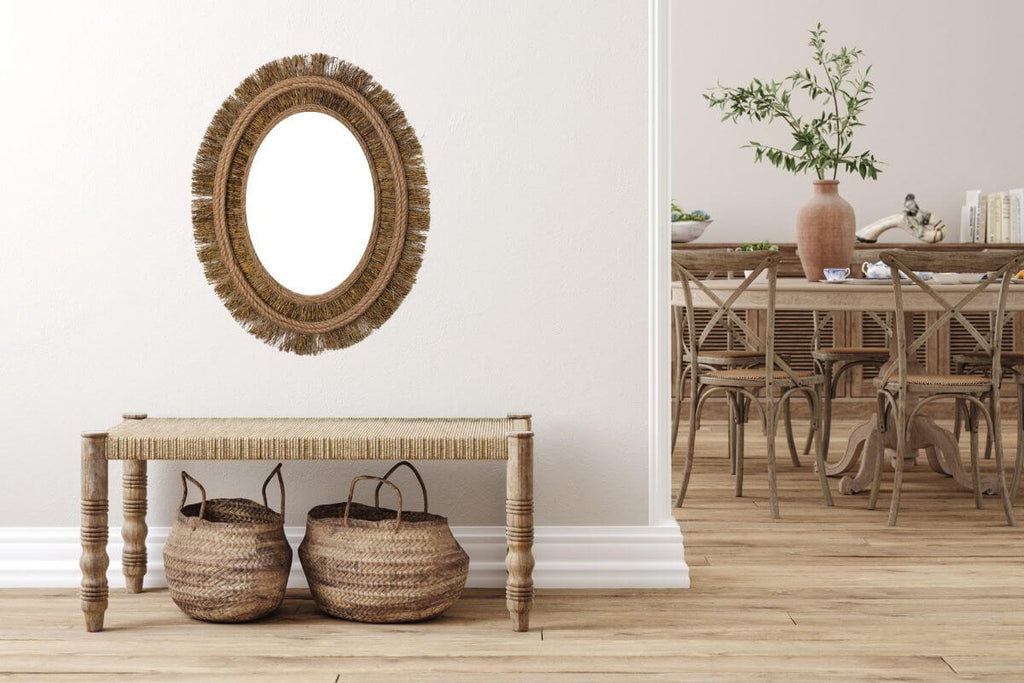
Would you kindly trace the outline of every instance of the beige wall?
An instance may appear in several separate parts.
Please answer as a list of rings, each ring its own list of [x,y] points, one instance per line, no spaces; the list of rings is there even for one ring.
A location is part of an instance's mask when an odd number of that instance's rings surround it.
[[[716,220],[702,241],[794,240],[794,213],[810,193],[810,176],[794,176],[764,164],[754,165],[751,151],[738,148],[749,139],[787,143],[784,133],[748,124],[719,124],[720,113],[706,108],[700,93],[717,82],[737,86],[755,76],[779,79],[810,62],[805,33],[820,19],[830,30],[833,46],[855,44],[864,50],[878,91],[863,120],[868,125],[857,133],[855,148],[867,146],[888,164],[877,183],[846,176],[839,189],[856,210],[859,226],[900,209],[905,193],[915,192],[922,207],[933,211],[952,228],[947,240],[959,240],[959,210],[965,189],[999,190],[1024,186],[1024,135],[1021,130],[1024,93],[1020,51],[1024,36],[1024,3],[1007,0],[975,3],[919,0],[842,2],[817,0],[722,0],[708,1],[675,0],[673,7],[673,195],[686,206],[706,208]],[[894,230],[885,239],[906,240],[896,235]]]
[[[158,415],[502,415],[511,410],[533,411],[537,436],[537,518],[540,525],[647,524],[647,6],[634,0],[534,2],[465,1],[137,2],[6,4],[0,30],[3,149],[0,171],[0,232],[3,350],[0,367],[4,478],[0,525],[74,526],[78,512],[79,431],[108,427],[127,409]],[[320,50],[360,64],[396,94],[423,142],[432,192],[432,226],[419,282],[394,318],[355,347],[311,358],[284,354],[244,333],[208,286],[194,253],[189,215],[191,163],[210,117],[239,81],[267,59]],[[503,524],[504,470],[500,464],[425,465],[432,505],[460,525]],[[287,464],[289,525],[301,525],[311,504],[340,499],[344,482],[366,465]],[[190,464],[213,495],[257,495],[267,465]],[[152,466],[151,525],[167,525],[180,494],[177,463]],[[119,524],[119,493],[112,493],[112,523]]]

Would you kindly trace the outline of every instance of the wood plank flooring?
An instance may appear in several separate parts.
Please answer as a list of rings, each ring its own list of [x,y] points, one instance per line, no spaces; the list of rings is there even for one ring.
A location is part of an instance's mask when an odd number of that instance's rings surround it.
[[[0,678],[39,681],[168,681],[547,680],[595,681],[642,677],[676,680],[1024,680],[1024,529],[1005,528],[997,500],[989,499],[984,510],[975,510],[971,495],[923,467],[907,475],[899,528],[885,527],[888,488],[883,493],[878,511],[863,510],[867,496],[836,496],[836,508],[823,508],[810,460],[799,470],[780,457],[781,519],[773,522],[768,514],[763,438],[754,429],[748,432],[746,497],[733,498],[721,423],[706,422],[699,434],[699,457],[686,505],[676,513],[684,531],[693,587],[685,591],[539,591],[530,633],[511,633],[500,591],[472,591],[443,618],[426,624],[383,626],[352,624],[319,616],[306,592],[293,592],[277,616],[251,625],[212,625],[191,621],[176,609],[165,590],[149,590],[140,596],[113,591],[105,633],[85,633],[75,590],[0,590]],[[852,422],[835,424],[833,446],[840,447]]]

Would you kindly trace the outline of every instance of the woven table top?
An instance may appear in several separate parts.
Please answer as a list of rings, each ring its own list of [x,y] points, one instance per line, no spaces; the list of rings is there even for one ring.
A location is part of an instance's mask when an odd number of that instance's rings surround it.
[[[507,432],[518,431],[511,418],[147,418],[126,420],[106,432],[107,459],[115,460],[392,460],[502,460],[508,457]]]

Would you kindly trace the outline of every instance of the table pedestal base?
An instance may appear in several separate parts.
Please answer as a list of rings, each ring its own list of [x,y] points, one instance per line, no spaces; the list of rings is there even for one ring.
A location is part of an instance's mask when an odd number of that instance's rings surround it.
[[[918,415],[911,421],[907,444],[909,451],[914,454],[922,449],[926,452],[928,463],[933,471],[951,477],[966,490],[973,491],[971,476],[964,467],[960,457],[959,446],[951,432],[937,425],[931,417]],[[843,494],[854,494],[871,488],[877,450],[875,439],[878,438],[876,415],[853,429],[848,440],[846,452],[838,462],[826,465],[826,475],[839,476],[851,471],[860,461],[856,474],[843,476],[839,483],[839,491]],[[896,457],[895,448],[896,434],[891,428],[885,435],[885,451],[889,459]],[[983,494],[995,495],[997,490],[995,477],[986,477],[981,480]],[[905,466],[916,459],[916,455],[906,459]]]

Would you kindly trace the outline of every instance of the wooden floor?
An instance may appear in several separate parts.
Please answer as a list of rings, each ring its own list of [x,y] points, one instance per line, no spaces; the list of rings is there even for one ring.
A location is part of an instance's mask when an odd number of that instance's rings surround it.
[[[293,594],[277,617],[241,626],[200,624],[178,613],[164,589],[133,596],[114,590],[107,615],[109,630],[95,635],[84,632],[74,590],[0,590],[0,677],[44,681],[192,680],[197,681],[496,680],[599,680],[646,676],[675,680],[1024,680],[1024,528],[1008,529],[995,499],[978,512],[970,495],[928,470],[908,474],[899,529],[885,528],[888,489],[875,512],[864,511],[865,496],[836,496],[836,508],[824,509],[811,467],[795,469],[786,461],[780,471],[782,520],[771,521],[767,508],[762,436],[748,433],[747,497],[735,499],[725,457],[722,424],[706,422],[699,435],[699,457],[686,506],[676,513],[684,530],[693,587],[685,591],[539,591],[531,633],[515,634],[509,629],[501,593],[474,590],[443,618],[427,624],[396,626],[355,625],[319,616],[306,593]],[[838,423],[834,431],[837,448],[851,423]]]

